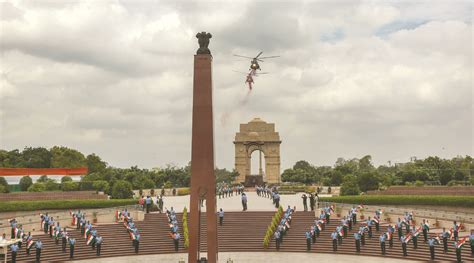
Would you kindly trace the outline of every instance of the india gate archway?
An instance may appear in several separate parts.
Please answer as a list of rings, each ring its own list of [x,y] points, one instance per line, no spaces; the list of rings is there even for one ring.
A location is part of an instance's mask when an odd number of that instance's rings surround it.
[[[265,182],[268,184],[273,184],[280,183],[280,147],[281,141],[278,132],[275,132],[275,124],[265,122],[259,118],[255,118],[247,124],[240,124],[240,131],[236,133],[234,142],[235,148],[235,168],[239,175],[236,179],[236,183],[243,183],[247,186],[251,186]],[[265,174],[261,174],[251,175],[251,156],[254,151],[260,151],[262,152],[265,159]],[[261,166],[259,171],[262,171]],[[262,163],[260,158],[260,164]],[[262,159],[262,154],[260,156]]]

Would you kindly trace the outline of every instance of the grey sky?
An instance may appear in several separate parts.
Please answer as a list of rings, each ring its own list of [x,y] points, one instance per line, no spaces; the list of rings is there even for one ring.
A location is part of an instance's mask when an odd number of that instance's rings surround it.
[[[408,161],[411,156],[425,157],[431,155],[446,157],[473,154],[473,32],[472,21],[473,5],[470,1],[268,1],[2,1],[0,5],[0,50],[0,148],[8,150],[28,146],[45,146],[62,145],[75,148],[86,154],[94,152],[114,166],[125,167],[136,165],[149,168],[174,163],[182,166],[190,160],[193,56],[198,46],[195,34],[201,30],[213,33],[210,46],[214,59],[214,88],[216,164],[220,167],[233,168],[233,138],[240,124],[256,117],[275,123],[283,142],[281,148],[283,170],[302,158],[318,165],[332,165],[338,157],[351,158],[371,154],[376,164]],[[257,78],[254,89],[246,100],[245,78],[234,71],[247,71],[249,61],[231,56],[235,53],[251,56],[262,50],[268,55],[282,56],[262,63],[263,70],[272,73]]]

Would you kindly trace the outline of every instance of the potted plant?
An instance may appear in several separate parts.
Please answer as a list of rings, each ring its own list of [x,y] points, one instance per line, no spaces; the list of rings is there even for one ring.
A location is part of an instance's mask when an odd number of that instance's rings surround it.
[[[361,220],[365,219],[364,212],[364,208],[360,208],[359,212],[360,210],[360,218]]]
[[[435,223],[434,224],[437,229],[440,225],[440,223],[438,219],[438,218],[435,218]]]
[[[340,206],[337,206],[336,205],[335,210],[337,217],[341,217],[342,208]]]
[[[97,223],[97,213],[95,210],[92,214],[93,218],[93,224]]]

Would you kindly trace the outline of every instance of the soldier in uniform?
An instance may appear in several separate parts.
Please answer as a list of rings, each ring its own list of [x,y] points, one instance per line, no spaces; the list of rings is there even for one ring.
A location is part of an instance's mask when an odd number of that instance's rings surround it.
[[[304,211],[308,211],[307,202],[307,198],[306,194],[304,194],[302,195],[303,203]]]
[[[365,227],[360,227],[359,230],[359,232],[361,236],[361,242],[362,246],[365,246]]]
[[[424,239],[424,243],[426,243],[428,239],[428,236],[429,226],[426,220],[424,218],[422,223],[421,227],[422,225],[422,230]]]
[[[462,262],[462,256],[461,252],[462,246],[457,246],[457,241],[455,241],[453,242],[456,252],[456,254],[457,262],[460,263]]]
[[[316,227],[313,225],[312,224],[310,231],[311,235],[312,243],[315,243],[316,241],[316,236],[315,229],[318,227]]]
[[[30,255],[30,251],[31,247],[30,243],[35,241],[33,241],[33,238],[31,234],[31,232],[28,232],[28,234],[26,238],[26,252],[28,256]]]
[[[435,258],[435,248],[436,240],[434,238],[430,238],[428,241],[428,245],[430,250],[430,256],[431,260],[434,260]]]
[[[70,238],[69,239],[69,244],[70,254],[70,258],[71,260],[74,256],[74,251],[76,240],[72,237]]]
[[[379,239],[381,248],[381,254],[384,255],[385,255],[385,251],[386,247],[385,244],[386,238],[385,234],[381,234],[383,235],[380,235]]]
[[[407,242],[405,238],[405,236],[402,236],[400,239],[402,247],[403,255],[405,258],[407,255]]]
[[[151,207],[152,201],[151,197],[148,194],[145,200],[146,210],[147,215],[149,212]]]
[[[10,219],[11,233],[11,239],[14,239],[15,237],[15,230],[17,226],[17,222],[16,219],[12,219],[11,221]]]
[[[348,229],[347,224],[348,226],[348,221],[345,216],[342,221],[341,219],[342,228],[343,232],[344,239],[345,238],[347,237]]]
[[[247,197],[245,193],[242,193],[241,199],[243,208],[243,211],[246,211],[247,209]]]
[[[19,245],[18,247],[17,243],[15,243],[10,246],[11,252],[12,263],[16,263],[16,259],[18,250],[19,250]]]
[[[331,234],[331,235],[333,246],[333,251],[337,251],[337,239],[338,235],[336,231]]]
[[[53,236],[54,219],[53,217],[52,217],[51,216],[48,223],[49,227],[49,235],[51,239]]]
[[[306,233],[305,231],[306,243],[307,247],[307,251],[310,251],[311,249],[311,234],[308,230]]]
[[[355,233],[354,234],[355,244],[356,248],[356,252],[359,253],[360,251],[360,246],[361,234],[357,232]]]
[[[353,205],[353,208],[351,210],[352,214],[351,212],[352,216],[352,220],[354,224],[354,226],[357,222],[357,210]]]
[[[138,254],[139,250],[140,234],[138,232],[135,234],[135,238],[133,240],[133,244],[135,249],[135,253]]]
[[[403,223],[402,223],[400,218],[398,218],[397,227],[398,238],[400,239],[402,237],[403,233]]]
[[[67,238],[68,234],[66,228],[66,226],[62,232],[61,231],[62,247],[62,251],[65,252],[66,252]]]
[[[448,239],[450,235],[450,233],[445,230],[447,229],[443,228],[443,231],[441,235],[442,236],[443,244],[443,252],[446,253],[447,253],[448,249]]]
[[[100,256],[101,251],[101,247],[103,240],[103,239],[99,234],[96,238],[96,255],[99,256]]]
[[[276,244],[276,249],[279,250],[280,248],[281,238],[281,234],[279,230],[277,230],[276,232],[275,230],[274,236]]]
[[[224,212],[222,208],[220,208],[219,212],[218,210],[219,221],[219,225],[222,226],[224,217]]]
[[[471,231],[469,238],[470,241],[471,255],[474,255],[474,231],[472,228]]]
[[[309,198],[310,200],[310,205],[311,211],[314,211],[315,205],[315,198],[313,194],[314,193],[311,193]]]
[[[40,261],[41,253],[43,244],[42,243],[40,239],[38,239],[35,244],[36,248],[36,262],[39,263]]]
[[[457,241],[458,241],[458,237],[459,229],[460,227],[458,226],[456,221],[453,221],[453,228],[454,240]]]
[[[372,221],[369,215],[367,222],[368,232],[368,237],[371,238],[372,238]]]
[[[342,229],[342,226],[338,226],[337,228],[336,226],[336,231],[338,235],[337,234],[338,245],[342,245],[342,237],[341,233]]]
[[[417,249],[417,237],[416,232],[417,232],[414,226],[411,230],[412,232],[413,248],[416,249]]]
[[[175,251],[177,252],[179,248],[179,243],[180,235],[181,234],[177,233],[173,236],[174,242]]]

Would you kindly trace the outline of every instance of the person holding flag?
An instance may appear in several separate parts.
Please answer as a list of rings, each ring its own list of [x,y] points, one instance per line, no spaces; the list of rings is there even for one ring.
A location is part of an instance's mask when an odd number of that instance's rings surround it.
[[[447,253],[448,251],[448,238],[450,237],[450,233],[446,231],[446,230],[443,226],[443,232],[441,234],[443,245],[444,250],[443,248],[444,253]]]
[[[134,234],[133,232],[133,245],[135,249],[135,253],[138,254],[139,250],[140,235],[137,230]]]
[[[426,243],[428,238],[429,226],[429,224],[427,220],[423,219],[422,228],[423,235],[424,239],[424,243]]]
[[[365,246],[365,232],[367,231],[367,227],[361,226],[359,229],[359,233],[361,236],[361,242],[362,246]]]
[[[399,217],[398,220],[396,227],[397,227],[398,238],[401,239],[401,238],[403,234],[403,223]]]
[[[388,242],[389,240],[389,247],[392,248],[393,246],[393,238],[394,228],[390,223],[387,227],[387,233],[386,231],[387,237]]]
[[[462,253],[461,253],[462,248],[467,240],[468,237],[464,237],[464,238],[459,239],[459,241],[455,241],[454,244],[456,251],[457,262],[462,262],[462,258],[461,257]]]
[[[418,236],[420,233],[420,229],[421,228],[417,229],[413,227],[412,229],[412,233],[410,234],[412,234],[413,246],[414,249],[417,249],[417,240]]]
[[[342,224],[343,237],[345,238],[347,237],[348,229],[348,220],[346,218],[345,216],[341,222]]]
[[[40,239],[38,238],[39,239],[35,242],[36,250],[36,262],[40,262],[40,260],[42,249],[43,244],[42,243]]]
[[[337,226],[336,229],[337,235],[338,245],[342,245],[343,237],[343,232],[342,228],[344,227],[340,226]]]
[[[407,244],[410,240],[411,239],[411,235],[410,233],[405,236],[402,236],[400,239],[402,246],[403,256],[406,257],[407,255]]]
[[[351,210],[352,220],[355,225],[357,222],[357,210],[354,206]]]
[[[33,242],[33,238],[30,231],[29,233],[28,231],[28,234],[26,238],[26,252],[29,257],[30,253],[30,250],[32,246],[35,242],[34,240]]]
[[[96,238],[96,246],[97,244],[96,248],[97,246],[96,255],[99,256],[100,256],[101,251],[101,247],[103,240],[103,239],[99,234]]]
[[[49,235],[51,239],[53,236],[53,232],[54,222],[55,222],[53,217],[50,217],[48,222],[49,230]]]

